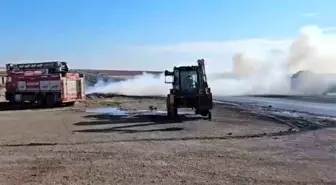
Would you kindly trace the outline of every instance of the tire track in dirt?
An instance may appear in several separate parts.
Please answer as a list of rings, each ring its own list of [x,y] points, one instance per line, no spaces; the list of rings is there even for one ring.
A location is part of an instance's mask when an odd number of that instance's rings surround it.
[[[182,141],[209,140],[218,140],[239,139],[249,139],[253,138],[270,137],[275,137],[272,139],[276,139],[276,137],[284,136],[294,134],[301,132],[305,132],[303,131],[297,131],[291,128],[286,131],[283,131],[267,133],[252,134],[246,135],[240,135],[232,136],[234,135],[220,136],[209,136],[183,137],[173,138],[175,137],[169,138],[149,138],[135,139],[117,140],[99,141],[85,142],[63,143],[56,143],[58,142],[50,143],[41,143],[43,142],[36,143],[32,143],[10,144],[6,144],[0,145],[0,147],[30,147],[51,146],[61,146],[82,145],[96,144],[117,143],[138,142],[163,142]],[[309,131],[308,129],[304,131]]]
[[[246,139],[266,137],[278,137],[283,136],[314,130],[325,128],[336,127],[336,121],[324,120],[317,120],[313,121],[302,117],[298,118],[289,117],[289,116],[272,115],[265,112],[261,112],[259,111],[255,112],[252,110],[246,109],[238,104],[221,102],[220,105],[225,107],[225,108],[249,114],[256,116],[260,119],[271,121],[276,123],[285,124],[291,127],[286,131],[281,131],[265,133],[250,134],[244,135],[232,135],[232,133],[224,136],[202,136],[184,137],[150,138],[135,139],[117,140],[98,141],[86,142],[61,143],[55,142],[49,142],[27,143],[5,144],[0,144],[0,147],[31,147],[65,145],[79,145],[98,144],[111,143],[134,142],[145,142],[154,141],[161,142],[182,141],[205,140],[217,140],[240,139]]]

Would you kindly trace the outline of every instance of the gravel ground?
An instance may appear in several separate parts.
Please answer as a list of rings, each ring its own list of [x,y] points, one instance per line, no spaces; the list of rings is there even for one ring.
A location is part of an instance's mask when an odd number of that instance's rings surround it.
[[[86,107],[117,106],[127,109],[147,109],[151,105],[155,105],[161,111],[165,107],[161,100],[120,98],[113,98],[113,101],[107,100],[92,100],[78,105],[74,108],[58,108],[50,110],[36,110],[4,111],[0,112],[0,185],[25,184],[168,184],[285,184],[336,184],[336,160],[335,151],[336,131],[334,127],[295,133],[289,132],[290,126],[237,109],[218,104],[213,111],[213,120],[209,121],[196,116],[182,116],[176,120],[167,120],[164,116],[157,114],[153,116],[135,115],[127,117],[102,115],[83,111]]]

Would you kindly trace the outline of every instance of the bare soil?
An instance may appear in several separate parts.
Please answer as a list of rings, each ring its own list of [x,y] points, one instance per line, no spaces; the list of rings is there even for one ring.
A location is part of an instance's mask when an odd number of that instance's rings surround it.
[[[164,101],[159,99],[139,99],[122,97],[109,99],[95,99],[80,103],[73,107],[38,110],[14,110],[0,111],[0,185],[57,184],[161,184],[173,185],[184,184],[262,184],[266,185],[277,184],[336,184],[336,160],[335,151],[336,131],[334,127],[302,132],[292,133],[290,125],[282,123],[238,109],[223,105],[216,105],[213,111],[213,119],[209,121],[197,116],[183,115],[177,120],[169,120],[164,115],[158,114],[150,116],[146,115],[116,116],[85,112],[85,108],[103,107],[118,107],[129,110],[148,110],[151,105],[160,110],[165,110]]]

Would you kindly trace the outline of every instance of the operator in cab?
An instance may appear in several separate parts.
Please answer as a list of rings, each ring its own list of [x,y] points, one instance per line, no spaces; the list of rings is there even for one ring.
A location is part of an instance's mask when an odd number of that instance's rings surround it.
[[[188,75],[187,78],[184,79],[184,84],[186,85],[186,89],[189,91],[193,91],[196,87],[196,83],[195,85],[196,82],[194,82],[192,75]]]

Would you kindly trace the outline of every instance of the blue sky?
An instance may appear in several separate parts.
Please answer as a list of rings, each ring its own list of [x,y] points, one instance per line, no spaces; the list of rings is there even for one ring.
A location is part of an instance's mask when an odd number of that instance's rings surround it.
[[[87,67],[112,68],[116,66],[120,68],[159,68],[159,66],[153,67],[148,61],[151,57],[141,57],[125,48],[132,46],[157,46],[172,45],[180,43],[209,42],[221,42],[229,40],[242,40],[252,38],[269,38],[276,39],[296,37],[298,29],[305,25],[315,24],[322,28],[336,26],[335,14],[336,0],[284,0],[280,1],[270,0],[237,0],[233,1],[225,0],[125,0],[48,0],[1,0],[0,5],[0,65],[9,61],[32,60],[44,60],[53,59],[66,60],[76,67]]]

